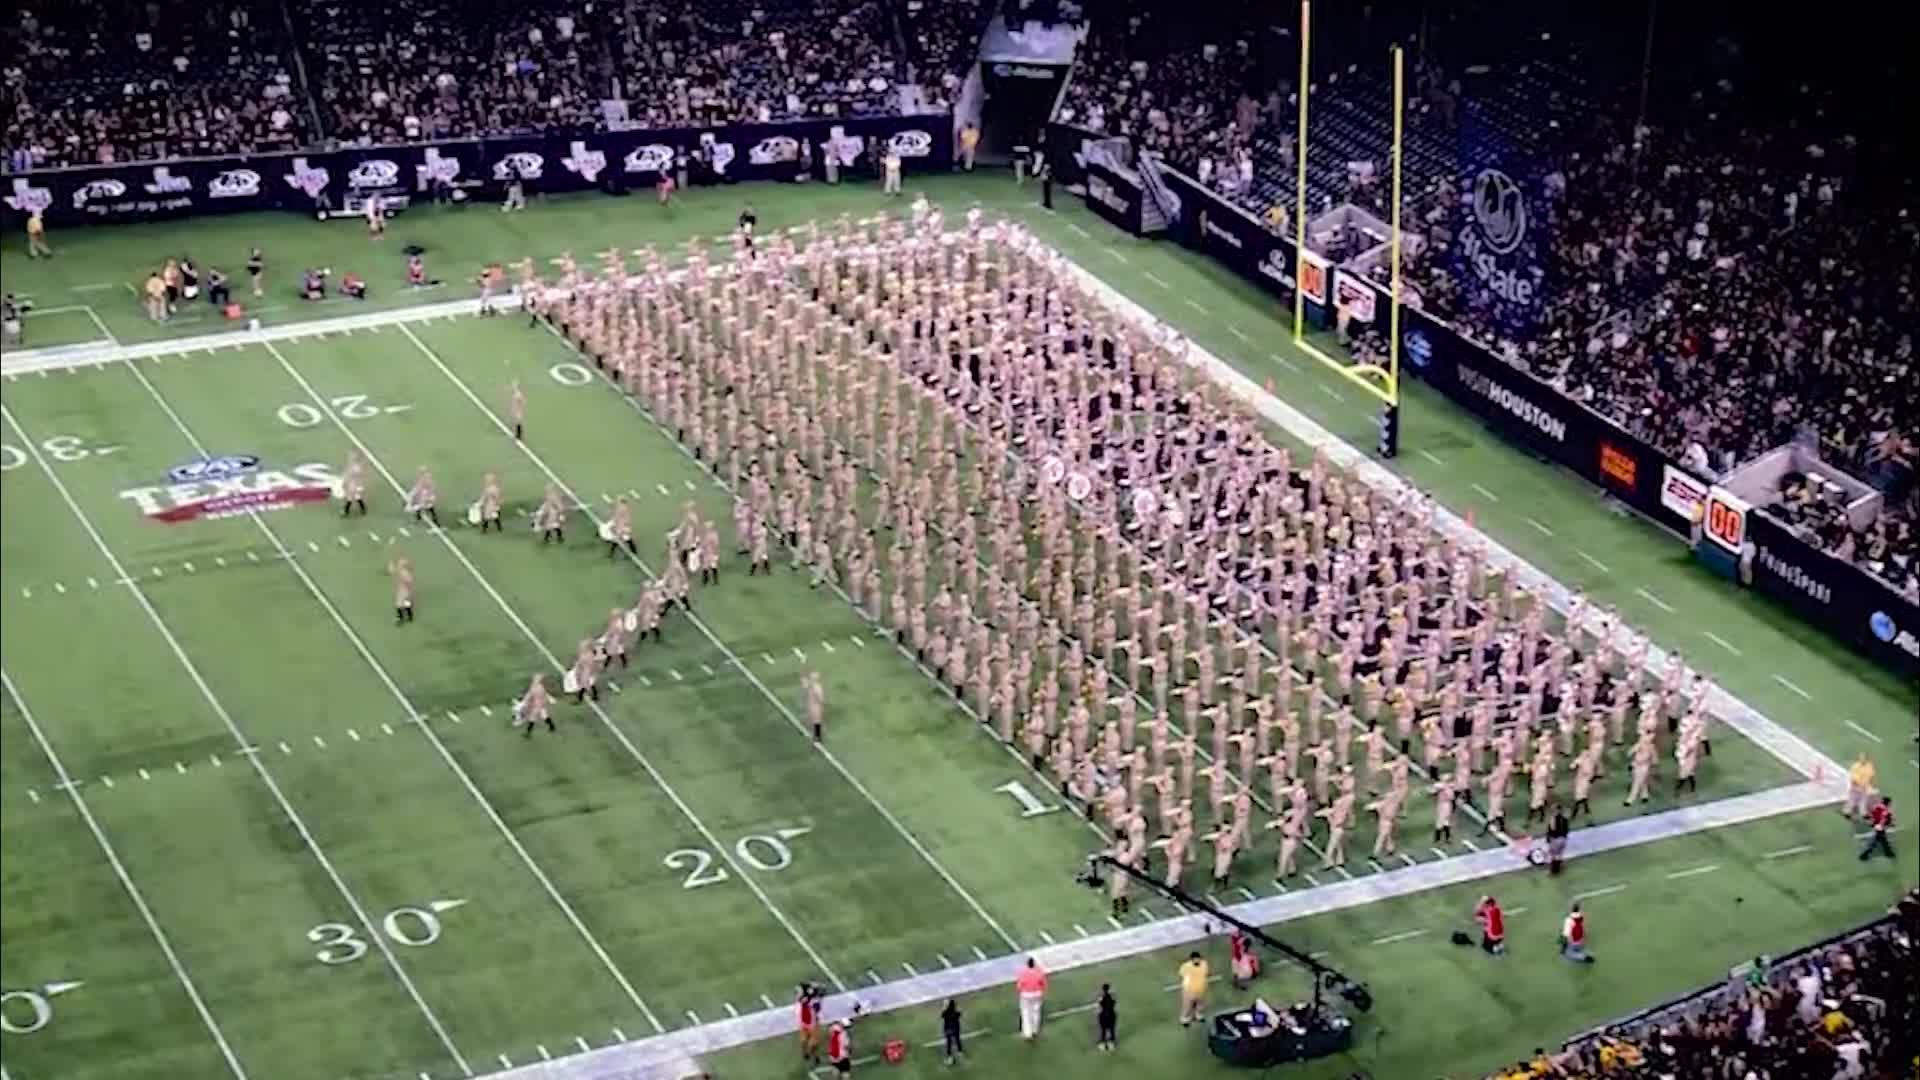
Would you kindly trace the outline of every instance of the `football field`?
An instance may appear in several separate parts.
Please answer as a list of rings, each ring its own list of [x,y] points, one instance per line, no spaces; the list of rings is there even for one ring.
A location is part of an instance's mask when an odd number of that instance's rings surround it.
[[[0,448],[0,610],[5,690],[0,726],[0,1048],[9,1080],[75,1077],[461,1077],[609,1054],[638,1039],[704,1058],[723,1076],[797,1075],[787,1044],[732,1047],[771,1032],[803,979],[906,1007],[934,988],[982,990],[1031,949],[1075,958],[1063,994],[1112,979],[1145,1025],[1189,923],[1157,900],[1123,924],[1071,876],[1098,835],[846,601],[796,571],[749,578],[737,559],[604,684],[599,701],[557,707],[558,733],[510,731],[511,703],[537,671],[554,677],[615,607],[630,606],[687,503],[724,522],[731,494],[561,339],[519,317],[475,318],[460,287],[361,306],[273,312],[274,335],[217,337],[218,321],[151,327],[125,292],[155,251],[266,233],[270,250],[333,265],[370,257],[355,226],[270,218],[74,234],[75,254],[9,274],[40,303],[28,344],[68,348],[7,369]],[[1781,950],[1872,915],[1916,872],[1912,853],[1863,877],[1836,814],[1792,757],[1740,734],[1779,730],[1832,759],[1872,750],[1897,801],[1913,805],[1913,693],[1753,599],[1693,570],[1678,545],[1415,394],[1398,469],[1539,569],[1605,603],[1716,678],[1762,721],[1718,735],[1698,793],[1628,810],[1610,778],[1591,835],[1607,837],[1570,880],[1503,878],[1508,903],[1549,927],[1570,895],[1632,899],[1599,919],[1644,921],[1687,947],[1602,970],[1580,989],[1546,958],[1492,978],[1441,944],[1486,878],[1513,869],[1497,837],[1430,846],[1419,806],[1405,823],[1404,860],[1282,885],[1255,873],[1231,902],[1373,985],[1381,1005],[1345,1068],[1473,1068],[1708,979],[1751,952]],[[1277,332],[1273,306],[1181,253],[1121,236],[1080,211],[1041,215],[1000,182],[936,183],[936,197],[1021,214],[1059,248],[1300,410],[1280,427],[1296,440],[1308,424],[1365,446],[1371,420]],[[419,242],[454,267],[577,245],[667,243],[723,230],[739,199],[716,191],[663,218],[650,206],[563,199],[526,217],[406,215],[388,243]],[[977,1000],[980,1066],[991,1075],[1167,1074],[1196,1051],[1163,1032],[1099,1063],[1068,1047],[1014,1048],[1001,993]],[[871,191],[753,193],[769,225],[874,208]],[[526,517],[551,485],[577,506],[565,544],[542,545]],[[506,492],[509,527],[486,535],[456,519],[492,473]],[[632,506],[639,558],[611,556],[592,528],[620,500]],[[446,528],[407,515],[401,495],[423,465],[438,479]],[[824,677],[831,721],[823,747],[802,731],[802,676]],[[344,517],[333,489],[351,454],[367,463],[369,513]],[[390,565],[404,555],[419,580],[418,621],[394,622]],[[871,1021],[918,1040],[938,1031],[913,1009]],[[514,441],[503,421],[513,383],[528,396],[527,438]],[[1437,1017],[1421,1003],[1463,983],[1487,993]],[[1486,1038],[1434,1058],[1434,1042],[1460,1029]],[[1271,868],[1267,846],[1241,858]]]

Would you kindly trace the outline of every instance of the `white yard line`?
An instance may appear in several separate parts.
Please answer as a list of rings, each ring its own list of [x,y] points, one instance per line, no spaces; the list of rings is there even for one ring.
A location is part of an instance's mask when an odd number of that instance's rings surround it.
[[[1583,550],[1576,550],[1577,555],[1603,573],[1610,573],[1611,571],[1607,565]]]
[[[822,742],[809,744],[860,794],[1007,946],[1012,951],[1020,946],[991,914],[871,792]],[[774,693],[699,615],[689,610],[684,616],[752,683],[798,733],[808,734],[807,727],[784,700]],[[403,323],[400,331],[504,434],[511,430],[442,359]],[[569,498],[575,497],[572,488],[525,442],[515,442],[524,456]],[[651,578],[654,571],[630,551],[629,559]],[[597,528],[602,522],[592,510],[586,512]]]
[[[1812,695],[1791,681],[1776,673],[1771,677],[1778,683],[1805,700],[1812,700]]]
[[[1713,872],[1720,868],[1717,864],[1709,864],[1691,868],[1685,870],[1670,872],[1664,876],[1669,880],[1677,880]]]
[[[1031,955],[1054,974],[1208,940],[1218,931],[1207,917],[1193,914],[1130,926],[1013,955],[989,959],[834,996],[826,1002],[827,1016],[846,1016],[857,1001],[869,1013],[890,1012],[1010,984]],[[1525,858],[1506,846],[1233,905],[1226,912],[1255,925],[1274,925],[1526,869]],[[746,1044],[788,1035],[796,1028],[792,1008],[778,1007],[625,1045],[611,1046],[500,1076],[494,1080],[612,1080],[649,1075],[648,1066],[689,1061]],[[1801,785],[1619,821],[1576,831],[1569,840],[1569,856],[1579,858],[1760,818],[1831,804],[1828,790],[1818,785]]]
[[[1877,744],[1883,741],[1881,737],[1850,719],[1845,721],[1846,726],[1858,734],[1868,739]]]
[[[257,754],[246,757],[306,847],[351,910],[364,937],[375,945],[446,1051],[465,1075],[473,1075],[472,1069],[414,983],[356,895],[348,887],[299,814]],[[127,587],[207,703],[240,747],[255,745],[245,735],[136,581]],[[0,417],[12,429],[116,574],[128,578],[128,572],[60,478],[8,408],[0,402]]]
[[[1143,276],[1163,288],[1171,290],[1172,286],[1167,282],[1150,271],[1146,271]]]
[[[1736,657],[1744,655],[1741,650],[1726,640],[1709,630],[1702,633],[1705,637]]]
[[[1554,530],[1530,516],[1525,519],[1528,524],[1537,531],[1547,536],[1555,536]]]
[[[1498,495],[1480,484],[1476,482],[1469,485],[1473,488],[1472,489],[1490,502],[1497,503],[1501,501]]]
[[[1773,860],[1792,856],[1813,850],[1812,845],[1801,844],[1763,854],[1762,858],[1766,860]]]
[[[664,1029],[628,979],[503,818],[388,671],[292,553],[282,539],[258,511],[248,511],[249,518],[380,681],[446,764],[631,1002],[658,1032]],[[210,452],[136,364],[128,364],[129,369],[176,428],[204,460]],[[265,347],[314,404],[365,454],[367,449],[349,431],[331,407],[270,342]],[[315,743],[324,746],[316,734]]]
[[[1664,612],[1672,614],[1678,610],[1642,586],[1635,588],[1636,594],[1653,604]]]
[[[34,741],[39,747],[85,824],[104,854],[117,878],[134,905],[235,1078],[244,1080],[247,1074],[160,924],[85,801],[17,687],[4,670],[0,668],[0,686],[14,701]]]

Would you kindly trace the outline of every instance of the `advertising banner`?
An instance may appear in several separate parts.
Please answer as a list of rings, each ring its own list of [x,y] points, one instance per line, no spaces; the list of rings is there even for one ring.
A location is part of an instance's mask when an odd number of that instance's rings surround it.
[[[172,162],[50,170],[0,178],[0,214],[12,228],[28,213],[41,212],[51,227],[96,222],[126,222],[232,211],[346,209],[368,194],[424,196],[440,183],[492,199],[517,179],[528,195],[652,185],[683,151],[695,160],[694,182],[796,179],[802,142],[812,148],[817,177],[823,154],[836,151],[856,176],[875,175],[880,154],[889,149],[900,155],[906,172],[946,171],[952,163],[951,117],[944,115],[807,120],[776,124],[564,135],[539,135]]]
[[[1742,566],[1742,583],[1785,604],[1801,617],[1848,642],[1885,667],[1920,678],[1920,609],[1862,568],[1819,551],[1799,539],[1789,528],[1761,511],[1744,514],[1746,536],[1753,549],[1752,558]]]
[[[1181,216],[1168,230],[1185,246],[1215,257],[1246,279],[1291,305],[1295,287],[1295,246],[1291,239],[1274,234],[1265,223],[1174,169],[1162,169],[1163,178],[1182,204]],[[1324,274],[1316,284],[1310,280],[1305,308],[1307,319],[1315,326],[1325,327],[1329,321]]]
[[[1111,223],[1138,237],[1143,231],[1143,187],[1137,180],[1124,175],[1098,162],[1089,161],[1085,165],[1085,200],[1088,207]]]

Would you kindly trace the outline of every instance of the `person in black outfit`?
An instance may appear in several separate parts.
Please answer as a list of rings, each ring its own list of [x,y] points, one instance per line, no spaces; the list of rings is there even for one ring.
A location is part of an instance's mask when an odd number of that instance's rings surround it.
[[[1549,858],[1548,870],[1550,874],[1557,875],[1562,871],[1564,864],[1564,853],[1570,831],[1570,821],[1564,810],[1556,804],[1546,832]]]
[[[210,305],[218,309],[224,309],[231,301],[231,291],[226,274],[216,267],[209,270],[207,281],[207,294]]]
[[[754,238],[757,225],[757,215],[751,205],[747,204],[738,217],[738,228],[744,238],[744,245],[747,252],[751,255],[754,251]]]
[[[1103,983],[1097,1004],[1096,1019],[1098,1034],[1097,1047],[1103,1051],[1112,1051],[1117,1043],[1117,1003],[1110,990],[1110,984]]]
[[[950,1066],[955,1063],[956,1058],[964,1056],[961,1027],[961,1012],[954,999],[949,999],[940,1015],[942,1021],[945,1063]]]

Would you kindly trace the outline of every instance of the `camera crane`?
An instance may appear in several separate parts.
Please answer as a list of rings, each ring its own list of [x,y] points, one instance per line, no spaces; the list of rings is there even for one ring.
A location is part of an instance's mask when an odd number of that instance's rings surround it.
[[[1370,1011],[1374,999],[1367,987],[1329,966],[1273,937],[1258,927],[1245,922],[1176,886],[1170,886],[1103,853],[1088,855],[1086,871],[1076,879],[1092,888],[1101,886],[1100,868],[1104,866],[1117,873],[1123,873],[1140,885],[1169,899],[1181,907],[1234,927],[1270,949],[1287,957],[1313,974],[1313,1000],[1316,1011],[1323,1006],[1323,991],[1333,991],[1360,1013]]]

